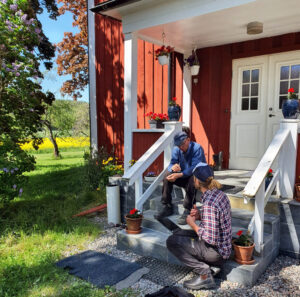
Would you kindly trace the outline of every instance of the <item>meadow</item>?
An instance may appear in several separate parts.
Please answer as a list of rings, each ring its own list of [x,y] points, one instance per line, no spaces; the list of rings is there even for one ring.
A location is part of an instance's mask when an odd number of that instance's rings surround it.
[[[9,206],[4,209],[0,209],[0,297],[55,296],[69,297],[78,296],[134,296],[133,292],[128,294],[128,290],[116,292],[111,288],[99,289],[84,281],[70,275],[61,269],[55,266],[55,262],[63,258],[65,254],[83,251],[87,243],[100,236],[102,231],[99,227],[90,222],[87,217],[72,218],[73,215],[83,210],[105,203],[105,193],[97,191],[87,191],[85,185],[85,169],[83,155],[87,147],[63,148],[61,159],[54,159],[51,152],[42,150],[34,154],[36,158],[36,170],[28,173],[29,181],[24,188],[23,195],[11,202]]]

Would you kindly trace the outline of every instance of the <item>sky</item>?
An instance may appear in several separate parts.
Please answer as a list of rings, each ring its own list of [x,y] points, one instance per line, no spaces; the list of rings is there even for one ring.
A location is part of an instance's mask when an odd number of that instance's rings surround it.
[[[42,24],[44,33],[49,39],[50,43],[56,43],[60,42],[63,38],[65,32],[71,32],[75,33],[78,32],[78,29],[72,26],[73,19],[71,13],[67,12],[63,15],[58,17],[56,21],[49,18],[49,14],[47,12],[44,8],[44,12],[38,16],[38,18]],[[59,76],[57,73],[57,64],[55,63],[56,58],[53,59],[53,69],[47,73],[43,65],[40,69],[43,74],[45,78],[42,82],[42,86],[44,91],[51,91],[55,95],[56,99],[64,99],[73,100],[72,97],[68,96],[63,97],[60,93],[60,89],[64,81],[65,81],[71,78],[71,75],[63,76]],[[88,89],[86,88],[82,94],[82,98],[79,98],[78,101],[84,101],[88,102]]]

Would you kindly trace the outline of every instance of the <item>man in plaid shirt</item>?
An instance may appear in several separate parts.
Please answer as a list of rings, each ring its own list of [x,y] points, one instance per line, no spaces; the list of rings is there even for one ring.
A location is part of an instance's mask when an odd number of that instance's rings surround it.
[[[231,242],[232,238],[231,221],[231,209],[228,197],[220,190],[221,186],[213,177],[213,170],[205,163],[200,162],[194,169],[193,174],[195,177],[195,187],[203,193],[202,200],[203,205],[200,211],[194,206],[190,214],[187,218],[187,222],[195,232],[196,237],[192,238],[187,236],[176,235],[176,232],[167,239],[167,247],[178,259],[186,265],[194,269],[198,276],[188,281],[184,282],[184,286],[192,290],[213,288],[215,285],[213,274],[212,266],[221,266],[224,260],[228,259],[231,253]],[[198,226],[196,220],[201,220]]]

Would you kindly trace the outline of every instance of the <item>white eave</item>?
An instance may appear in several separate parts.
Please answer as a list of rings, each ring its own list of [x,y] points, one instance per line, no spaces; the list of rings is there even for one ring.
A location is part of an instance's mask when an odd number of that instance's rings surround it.
[[[162,44],[162,33],[164,32],[166,37],[163,43],[175,47],[177,52],[188,53],[192,49],[244,41],[247,40],[256,39],[300,31],[300,20],[299,16],[300,6],[300,0],[190,0],[141,0],[103,12],[105,14],[123,21],[123,33],[135,32],[143,39],[158,44]],[[263,23],[263,33],[256,35],[247,35],[246,28],[248,22],[258,21]]]

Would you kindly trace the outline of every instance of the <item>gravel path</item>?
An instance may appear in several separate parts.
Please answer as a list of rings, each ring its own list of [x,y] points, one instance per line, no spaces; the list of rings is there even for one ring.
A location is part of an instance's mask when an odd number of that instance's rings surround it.
[[[298,296],[300,297],[300,271],[299,260],[283,256],[279,256],[258,281],[252,288],[247,287],[228,281],[222,280],[218,280],[218,287],[214,290],[191,291],[196,297],[205,296],[254,296],[268,296],[272,297],[291,296],[291,297]],[[105,216],[101,216],[92,218],[94,223],[104,226],[104,231],[97,239],[92,242],[87,244],[87,249],[99,251],[100,252],[109,254],[118,258],[131,262],[138,260],[141,256],[135,254],[128,251],[121,251],[116,249],[116,232],[121,228],[112,227],[107,224]],[[131,288],[138,290],[141,297],[148,293],[154,293],[163,287],[148,280],[142,279]],[[177,286],[182,286],[183,281],[194,276],[195,275],[191,272],[184,278],[180,280]],[[74,250],[72,252],[74,255]]]

